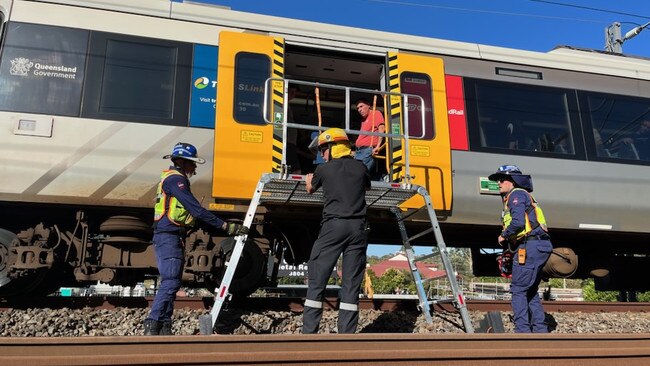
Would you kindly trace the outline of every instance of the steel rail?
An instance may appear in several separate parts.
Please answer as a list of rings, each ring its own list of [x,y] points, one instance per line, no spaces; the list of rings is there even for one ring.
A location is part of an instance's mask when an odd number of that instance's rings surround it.
[[[117,337],[39,338],[0,338],[0,364],[5,366],[24,365],[195,365],[317,364],[326,365],[351,364],[359,365],[370,364],[413,365],[438,363],[448,365],[463,365],[502,366],[504,361],[525,361],[526,365],[568,364],[575,365],[650,365],[650,334],[597,334],[581,335],[549,334],[545,335],[525,334],[492,334],[450,335],[398,334],[383,334],[320,335],[174,336],[145,337],[141,336]]]
[[[15,309],[42,308],[58,309],[63,308],[75,309],[90,308],[113,309],[120,307],[133,308],[146,308],[151,306],[153,298],[131,297],[45,297],[39,298],[29,297],[0,300],[0,311]],[[650,302],[594,302],[572,301],[543,301],[545,312],[650,312]],[[250,297],[241,302],[234,301],[230,307],[256,311],[268,310],[302,312],[304,299],[299,297]],[[360,299],[360,309],[369,310],[396,311],[417,311],[417,299],[369,299]],[[511,311],[510,302],[502,300],[468,300],[467,304],[469,311]],[[176,297],[175,308],[187,308],[195,310],[209,309],[213,302],[213,297]],[[324,303],[325,308],[329,310],[338,308],[338,298],[328,297]],[[435,309],[454,311],[453,305],[449,304],[435,305]]]

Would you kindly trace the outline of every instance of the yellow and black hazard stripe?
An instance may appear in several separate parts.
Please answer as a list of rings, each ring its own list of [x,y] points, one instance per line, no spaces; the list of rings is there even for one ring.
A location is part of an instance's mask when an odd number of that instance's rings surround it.
[[[387,160],[389,164],[389,171],[392,181],[396,181],[400,179],[403,173],[403,155],[402,142],[400,138],[391,138],[388,146],[389,152]],[[390,97],[390,122],[387,126],[388,132],[393,134],[397,134],[401,133],[402,119],[401,106],[402,102],[401,97],[392,95]],[[397,53],[388,53],[389,79],[389,89],[391,93],[400,93],[400,80]]]
[[[272,72],[273,78],[284,78],[284,57],[285,49],[284,40],[281,38],[274,38]],[[282,125],[274,124],[273,131],[272,171],[275,173],[279,173],[281,169],[282,157]],[[273,93],[272,95],[273,105],[271,117],[272,116],[272,121],[277,122],[276,116],[283,116],[284,82],[272,82]]]

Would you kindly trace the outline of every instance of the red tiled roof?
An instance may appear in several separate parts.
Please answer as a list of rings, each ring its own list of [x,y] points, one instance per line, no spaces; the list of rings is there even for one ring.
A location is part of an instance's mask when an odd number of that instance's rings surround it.
[[[387,260],[369,267],[369,269],[373,271],[377,277],[381,277],[388,269],[393,268],[399,270],[405,270],[410,272],[410,269],[407,260]],[[423,279],[437,278],[446,276],[446,272],[443,270],[437,270],[437,266],[433,264],[429,264],[418,262],[416,262],[416,266],[420,273]]]

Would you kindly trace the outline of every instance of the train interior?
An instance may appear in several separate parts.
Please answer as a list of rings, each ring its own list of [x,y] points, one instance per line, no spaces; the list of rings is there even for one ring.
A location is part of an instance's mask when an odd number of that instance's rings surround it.
[[[287,44],[285,54],[285,75],[286,79],[348,87],[385,91],[385,69],[386,61],[385,56],[361,54],[295,46]],[[350,104],[346,106],[345,90],[320,85],[318,89],[318,101],[320,105],[320,124],[325,127],[345,127],[346,113],[350,117],[350,129],[359,130],[362,119],[356,110],[355,102],[362,98],[373,104],[373,95],[352,91],[350,93]],[[317,104],[316,87],[311,85],[299,85],[294,98],[290,99],[289,106],[294,123],[319,126],[319,116]],[[306,148],[313,138],[313,131],[297,129],[297,147],[303,174],[313,171],[316,167],[313,163],[314,158]],[[375,108],[384,113],[384,103],[381,96],[376,97]],[[353,142],[357,136],[349,135]]]

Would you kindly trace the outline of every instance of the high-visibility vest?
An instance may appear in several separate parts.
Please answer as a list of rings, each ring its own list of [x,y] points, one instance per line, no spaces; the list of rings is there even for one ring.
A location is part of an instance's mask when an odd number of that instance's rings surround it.
[[[531,200],[531,206],[525,210],[525,227],[516,233],[515,241],[522,239],[526,236],[533,230],[538,227],[540,227],[546,232],[548,232],[546,220],[542,210],[532,195],[526,190],[519,188],[514,188],[504,199],[504,206],[502,214],[503,231],[511,224],[512,217],[508,207],[508,200],[510,195],[516,190],[520,190],[528,194]],[[535,214],[537,220],[531,224],[530,215],[534,210]],[[509,240],[513,238],[505,238]]]
[[[163,184],[165,179],[173,175],[179,175],[183,176],[184,175],[176,170],[167,170],[162,172],[160,181],[157,188],[156,202],[154,208],[154,221],[158,221],[167,214],[168,219],[177,226],[193,226],[195,222],[195,219],[174,196],[168,197],[163,190]]]

